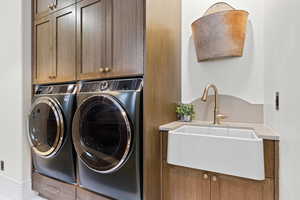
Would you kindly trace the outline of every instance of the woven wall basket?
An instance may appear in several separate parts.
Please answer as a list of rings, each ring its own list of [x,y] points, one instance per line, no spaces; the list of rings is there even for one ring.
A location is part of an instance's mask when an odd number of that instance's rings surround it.
[[[196,49],[198,61],[202,61],[227,57],[231,57],[242,56],[243,54],[244,45],[248,18],[249,12],[241,10],[236,10],[231,6],[226,3],[222,2],[212,5],[206,12],[203,17],[196,20],[192,25],[193,37]]]

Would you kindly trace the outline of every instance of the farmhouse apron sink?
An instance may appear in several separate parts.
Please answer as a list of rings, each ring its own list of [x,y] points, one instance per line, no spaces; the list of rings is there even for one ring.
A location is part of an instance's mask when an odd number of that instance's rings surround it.
[[[191,168],[224,174],[251,179],[256,180],[265,180],[264,165],[264,161],[263,140],[257,137],[254,131],[249,129],[241,129],[204,126],[188,126],[186,125],[169,132],[168,139],[168,147],[167,162],[171,164]]]

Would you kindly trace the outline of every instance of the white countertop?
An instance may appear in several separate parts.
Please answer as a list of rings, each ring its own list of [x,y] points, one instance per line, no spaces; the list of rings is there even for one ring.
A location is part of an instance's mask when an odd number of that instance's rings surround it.
[[[169,132],[167,131],[173,130],[180,127],[181,126],[185,125],[202,126],[210,126],[219,127],[236,128],[240,128],[253,129],[257,136],[263,139],[270,140],[274,140],[279,141],[280,137],[278,133],[270,128],[266,127],[264,124],[248,123],[225,122],[224,122],[220,125],[214,125],[210,123],[212,122],[202,121],[198,121],[186,122],[176,121],[163,125],[162,124],[159,128],[160,131]]]

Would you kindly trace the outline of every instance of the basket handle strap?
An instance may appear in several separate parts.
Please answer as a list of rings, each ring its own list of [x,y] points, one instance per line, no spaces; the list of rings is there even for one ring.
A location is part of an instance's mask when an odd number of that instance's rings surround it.
[[[214,4],[209,8],[207,9],[203,16],[209,15],[214,13],[228,10],[234,10],[236,9],[227,3],[225,2],[219,2]]]

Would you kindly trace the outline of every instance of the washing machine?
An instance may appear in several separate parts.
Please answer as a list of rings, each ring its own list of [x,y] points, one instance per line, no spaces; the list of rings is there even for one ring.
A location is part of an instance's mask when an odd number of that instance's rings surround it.
[[[78,106],[73,121],[73,133],[72,131],[74,145],[78,156],[78,169],[79,185],[84,188],[110,198],[120,200],[141,200],[142,198],[142,138],[142,91],[143,81],[140,77],[135,79],[109,80],[82,83],[81,87],[77,95]]]
[[[34,169],[37,173],[69,183],[73,184],[76,183],[76,154],[72,142],[72,120],[76,107],[75,103],[77,86],[76,84],[68,84],[64,85],[49,85],[45,86],[39,85],[35,87],[32,106],[28,121],[28,136],[32,151],[32,157]]]

